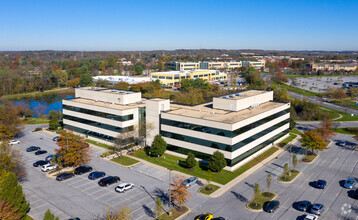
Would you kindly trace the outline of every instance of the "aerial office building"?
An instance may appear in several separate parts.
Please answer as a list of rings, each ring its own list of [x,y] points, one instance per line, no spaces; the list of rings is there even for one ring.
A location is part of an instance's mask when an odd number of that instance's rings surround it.
[[[241,67],[253,67],[256,69],[260,69],[265,67],[265,61],[263,60],[260,60],[256,61],[215,61],[193,62],[175,62],[177,61],[166,63],[166,64],[170,69],[180,71],[192,70],[201,69],[205,69],[224,70],[228,70],[237,69]]]
[[[142,99],[140,92],[136,93],[100,88],[76,88],[76,98],[63,101],[64,124],[65,128],[84,135],[88,138],[103,142],[110,143],[118,136],[131,131],[144,122],[153,124],[152,129],[146,138],[147,145],[151,144],[155,135],[161,134],[168,144],[167,152],[184,157],[190,152],[194,153],[196,158],[206,160],[217,150],[223,153],[227,161],[227,170],[234,170],[264,151],[288,135],[290,112],[290,102],[273,102],[273,91],[250,90],[237,93],[213,98],[212,102],[199,104],[193,106],[171,103],[169,99]]]

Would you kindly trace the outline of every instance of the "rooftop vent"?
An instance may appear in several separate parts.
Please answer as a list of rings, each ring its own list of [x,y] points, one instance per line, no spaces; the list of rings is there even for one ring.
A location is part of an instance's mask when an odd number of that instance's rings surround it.
[[[117,90],[113,89],[112,88],[111,92],[117,92]]]
[[[236,93],[236,96],[241,96],[243,94],[239,93]]]
[[[228,99],[229,99],[229,96],[224,96],[221,98]]]
[[[127,91],[121,90],[120,89],[119,93],[125,93]]]
[[[128,91],[127,94],[133,94],[135,92],[131,91]]]
[[[228,96],[231,98],[234,98],[235,96],[235,94],[233,94]]]
[[[212,115],[216,114],[214,113],[216,112],[211,112]]]

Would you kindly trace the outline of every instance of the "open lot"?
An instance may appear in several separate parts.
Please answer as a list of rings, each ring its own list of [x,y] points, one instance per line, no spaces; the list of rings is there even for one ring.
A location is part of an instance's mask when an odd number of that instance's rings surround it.
[[[302,89],[318,93],[322,93],[326,91],[326,89],[330,87],[335,88],[342,88],[342,83],[347,82],[358,82],[358,76],[341,76],[329,77],[323,76],[321,77],[315,77],[297,78],[291,79],[295,82],[292,85],[301,89]],[[337,85],[333,84],[337,82]]]
[[[35,126],[26,126],[20,139],[22,143],[14,146],[20,149],[23,153],[23,158],[27,168],[28,175],[25,181],[22,182],[26,196],[31,205],[29,214],[36,219],[42,219],[45,211],[49,209],[62,219],[67,219],[71,217],[78,217],[82,219],[93,219],[98,215],[111,206],[115,207],[128,205],[132,212],[133,219],[151,219],[154,215],[153,210],[155,206],[155,199],[158,197],[162,198],[166,210],[168,203],[167,193],[169,176],[168,173],[156,169],[142,164],[138,164],[131,168],[125,168],[118,165],[102,159],[98,157],[102,151],[97,149],[93,149],[93,159],[88,165],[92,166],[94,170],[103,171],[108,175],[120,176],[122,182],[129,182],[134,183],[135,188],[123,193],[118,193],[114,191],[116,184],[111,185],[108,187],[101,187],[97,184],[99,180],[91,180],[87,179],[88,173],[60,182],[48,177],[38,168],[33,167],[32,163],[38,160],[43,159],[48,155],[54,152],[56,145],[51,135],[41,132],[31,133]],[[193,196],[187,204],[191,207],[196,207],[208,198],[195,192],[201,187],[195,184],[190,190]],[[49,152],[46,154],[37,156],[32,152],[26,152],[25,149],[31,145],[39,146]],[[174,174],[170,176],[174,179]]]

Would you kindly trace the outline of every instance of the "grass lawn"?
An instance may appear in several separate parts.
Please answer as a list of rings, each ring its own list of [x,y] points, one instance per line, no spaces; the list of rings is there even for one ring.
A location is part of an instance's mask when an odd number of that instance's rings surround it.
[[[332,103],[343,106],[351,108],[358,109],[358,106],[355,105],[355,101],[350,99],[345,99],[341,101],[339,100],[333,100]]]
[[[283,147],[284,146],[298,136],[295,134],[290,134],[289,137],[288,137],[282,141],[278,144],[279,147]]]
[[[65,130],[62,129],[60,129],[56,131],[56,134],[59,134],[63,132]]]
[[[205,179],[207,176],[207,169],[206,165],[197,163],[193,171],[190,171],[182,165],[185,164],[185,158],[183,158],[168,154],[164,154],[161,158],[147,156],[143,150],[138,150],[133,153],[133,156],[143,159],[152,163],[171,169],[184,173],[201,178]],[[212,173],[212,181],[222,184],[225,184],[229,182],[246,171],[259,163],[277,151],[279,149],[276,147],[272,147],[267,150],[255,158],[234,171],[233,172],[225,170],[223,170],[219,173]]]
[[[119,158],[117,157],[111,160],[112,161],[125,166],[130,166],[135,164],[139,162],[139,161],[126,156],[123,156]]]
[[[289,172],[281,175],[278,179],[283,182],[289,182],[296,178],[296,176],[301,172],[297,170],[290,170]],[[290,172],[290,176],[289,174]]]
[[[343,117],[337,120],[334,121],[358,121],[358,117],[357,115],[351,116],[352,115],[338,110],[337,110],[326,107],[320,107],[321,109],[336,113],[343,115],[341,116]]]
[[[302,135],[304,134],[295,128],[291,130],[290,129],[290,133],[293,133],[298,135]]]
[[[49,120],[46,118],[31,118],[29,119],[25,119],[23,120],[27,126],[28,125],[43,124],[49,124]]]
[[[182,212],[177,211],[177,208],[175,208],[171,209],[171,213],[170,217],[167,213],[164,213],[157,218],[155,219],[160,220],[175,220],[175,219],[189,211],[188,207],[184,206],[185,210]]]
[[[299,160],[304,163],[309,163],[313,161],[317,156],[317,154],[308,154],[306,155]]]
[[[302,95],[309,96],[314,96],[318,97],[322,96],[322,94],[313,92],[298,88],[286,85],[287,84],[282,84],[274,83],[278,86],[282,88],[285,88],[289,91],[297,93]]]
[[[111,150],[113,150],[113,146],[107,145],[99,142],[93,141],[95,140],[86,139],[85,141],[87,142],[98,146],[101,147]]]
[[[334,132],[339,133],[352,135],[356,135],[358,132],[358,128],[350,127],[346,127],[348,128],[336,128],[335,127]]]
[[[202,193],[206,195],[209,195],[216,191],[216,190],[220,188],[221,187],[212,184],[208,184],[210,185],[207,185],[201,188],[200,191]],[[207,190],[208,187],[210,187],[209,189],[211,190]]]
[[[250,209],[259,210],[263,208],[264,203],[272,200],[276,195],[275,193],[269,192],[262,192],[261,195],[256,198],[250,202],[249,202],[248,206]]]

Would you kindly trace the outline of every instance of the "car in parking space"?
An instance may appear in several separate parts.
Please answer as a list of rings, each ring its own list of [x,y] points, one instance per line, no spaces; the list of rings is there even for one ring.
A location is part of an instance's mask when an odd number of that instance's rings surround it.
[[[91,172],[93,170],[92,167],[86,166],[79,166],[81,167],[77,167],[74,172],[74,174],[79,175],[83,174],[84,173]]]
[[[339,146],[344,147],[346,146],[346,141],[340,140],[339,141],[338,140],[336,144]]]
[[[304,219],[305,220],[318,220],[318,216],[311,214],[307,214]]]
[[[308,208],[312,205],[311,202],[304,200],[305,201],[300,201],[297,206],[297,209],[300,211],[304,211],[304,212],[308,210]]]
[[[119,184],[115,189],[116,192],[122,193],[128,190],[133,188],[134,186],[134,184],[130,183],[121,183],[123,184]]]
[[[41,150],[41,148],[36,146],[31,146],[27,148],[26,151],[29,152],[40,150]]]
[[[327,183],[325,180],[317,180],[316,183],[316,188],[323,189],[324,189]]]
[[[41,169],[43,172],[47,172],[53,170],[57,168],[57,165],[51,164],[45,164],[47,165],[43,165]]]
[[[42,166],[49,163],[49,162],[42,160],[38,160],[40,161],[37,161],[34,163],[33,164],[34,167]]]
[[[354,185],[355,181],[355,180],[351,178],[347,178],[349,179],[345,180],[344,187],[348,189],[352,189]]]
[[[48,152],[45,150],[39,150],[35,152],[35,155],[40,155],[45,154]]]
[[[198,178],[196,177],[191,177],[187,179],[183,182],[183,184],[184,186],[189,187],[193,185],[197,182]]]
[[[62,173],[58,175],[57,174],[56,180],[58,181],[62,181],[67,179],[72,178],[75,176],[73,173]]]
[[[106,174],[105,172],[97,171],[93,172],[91,172],[88,176],[88,177],[90,180],[94,180],[105,176]]]
[[[56,136],[51,140],[56,141],[59,139],[59,136]]]
[[[225,220],[225,218],[223,217],[216,217],[211,220]]]
[[[324,210],[325,208],[323,204],[317,203],[316,204],[312,204],[314,205],[312,206],[310,211],[311,211],[312,214],[321,215],[321,214]]]
[[[273,201],[266,202],[263,207],[263,210],[269,213],[273,213],[279,208],[280,202],[276,200],[271,200]]]
[[[10,145],[19,144],[21,143],[20,140],[11,140],[9,143]]]
[[[200,215],[195,218],[195,220],[212,220],[213,219],[213,215],[210,213],[204,213]]]
[[[104,186],[108,186],[114,183],[118,183],[120,180],[121,179],[117,176],[107,176],[109,177],[102,178],[98,183],[99,185],[103,187]]]
[[[49,161],[47,162],[51,161],[54,155],[52,154],[50,155],[49,155],[45,157],[45,161]]]

